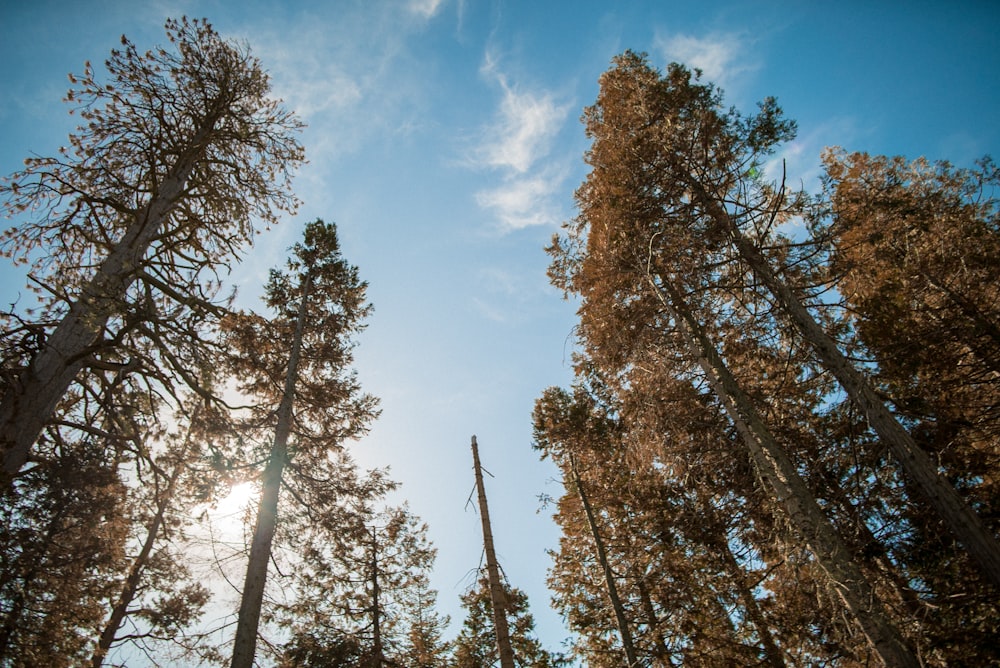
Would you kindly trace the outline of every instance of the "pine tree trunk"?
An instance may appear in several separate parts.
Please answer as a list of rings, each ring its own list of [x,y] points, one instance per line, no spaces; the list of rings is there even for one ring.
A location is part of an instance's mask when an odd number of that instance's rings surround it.
[[[501,668],[514,668],[514,656],[510,640],[507,618],[507,598],[501,582],[495,552],[487,502],[477,444],[476,437],[472,436],[471,445],[473,454],[475,475],[484,540],[484,548],[486,555],[488,576],[496,639]]]
[[[17,591],[12,598],[5,601],[5,606],[9,609],[4,617],[2,626],[0,626],[0,658],[9,657],[9,647],[19,625],[20,619],[27,604],[27,597],[34,580],[40,573],[40,568],[31,568],[22,579],[22,586]]]
[[[262,488],[238,618],[231,668],[252,668],[254,659],[268,564],[277,523],[277,514],[279,495],[284,467],[287,459],[287,442],[291,429],[294,395],[311,283],[311,274],[307,273],[304,280],[296,327],[292,342],[282,399],[278,408],[275,435],[268,462],[262,476]]]
[[[578,473],[574,456],[570,453],[569,457],[573,480],[586,516],[589,528],[595,543],[598,559],[604,575],[607,594],[613,610],[625,654],[627,667],[631,668],[639,666],[628,621],[620,599],[612,570],[608,561],[604,542],[601,536],[588,498]]]
[[[703,544],[719,556],[727,573],[734,584],[737,594],[743,605],[746,615],[757,632],[768,664],[775,668],[785,668],[784,656],[775,642],[769,626],[762,612],[758,601],[746,581],[746,573],[738,561],[730,546],[726,533],[726,522],[719,517],[718,509],[709,501],[698,503],[697,510],[706,523]]]
[[[730,215],[699,183],[689,183],[698,200],[713,219],[726,229],[738,252],[777,300],[780,307],[790,318],[815,351],[824,365],[836,378],[901,465],[903,470],[960,543],[977,563],[983,575],[1000,589],[1000,544],[956,490],[939,472],[930,457],[921,449],[888,409],[869,382],[849,361],[834,341],[811,315],[789,286],[778,277],[761,251],[744,236]]]
[[[8,389],[0,402],[0,447],[3,453],[3,467],[0,473],[0,488],[8,489],[13,478],[27,461],[31,449],[71,383],[97,349],[105,326],[113,313],[121,310],[122,301],[136,276],[135,272],[150,245],[160,232],[168,216],[182,195],[189,176],[204,152],[204,141],[214,127],[218,117],[210,117],[203,128],[193,137],[189,151],[181,157],[168,174],[157,186],[150,202],[138,212],[122,238],[101,264],[97,272],[83,288],[81,294],[17,380]]]
[[[373,634],[373,654],[372,665],[376,668],[381,668],[384,662],[383,644],[381,632],[381,620],[379,580],[378,547],[376,529],[373,525],[372,530],[372,612]]]
[[[649,283],[681,333],[723,407],[747,446],[758,473],[777,498],[809,549],[830,578],[831,584],[856,620],[873,648],[887,666],[894,667],[919,668],[921,664],[890,619],[841,538],[824,514],[784,450],[778,444],[748,397],[743,391],[673,285],[665,280],[662,289],[650,275]]]

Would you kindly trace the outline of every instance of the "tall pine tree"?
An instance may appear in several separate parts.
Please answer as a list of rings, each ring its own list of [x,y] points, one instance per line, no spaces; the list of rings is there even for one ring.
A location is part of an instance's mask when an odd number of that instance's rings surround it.
[[[322,488],[335,497],[340,471],[335,453],[349,440],[363,434],[377,414],[375,398],[362,392],[351,367],[353,338],[362,328],[370,307],[365,300],[366,284],[358,278],[358,271],[342,257],[335,226],[319,220],[306,225],[303,241],[294,246],[285,271],[272,270],[266,289],[265,302],[274,314],[270,319],[251,313],[234,314],[226,324],[226,340],[233,350],[232,369],[242,381],[240,389],[258,402],[247,424],[270,442],[263,455],[264,467],[260,478],[261,491],[242,596],[232,659],[232,668],[248,668],[253,665],[269,560],[279,519],[279,498],[283,487],[293,488],[285,482],[286,471],[298,482]]]

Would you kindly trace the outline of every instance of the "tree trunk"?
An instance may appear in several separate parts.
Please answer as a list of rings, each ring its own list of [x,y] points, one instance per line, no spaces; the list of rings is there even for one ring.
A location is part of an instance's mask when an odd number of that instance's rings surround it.
[[[3,452],[3,467],[0,473],[0,488],[8,489],[13,478],[27,461],[31,449],[71,383],[97,348],[103,330],[112,315],[119,307],[135,277],[135,272],[151,243],[159,234],[168,216],[182,195],[188,178],[204,151],[204,142],[219,118],[212,115],[192,139],[190,150],[182,156],[156,188],[152,200],[137,213],[124,235],[101,264],[97,272],[83,288],[80,295],[17,380],[6,391],[0,404],[0,448]]]
[[[141,580],[164,520],[166,511],[171,499],[177,481],[184,469],[183,463],[178,462],[167,481],[166,489],[157,497],[155,515],[147,526],[147,534],[139,553],[133,561],[121,591],[101,634],[91,660],[92,668],[101,668],[119,629],[128,613],[128,609],[136,594]],[[190,432],[185,447],[185,453],[190,442]],[[186,456],[182,452],[181,461]]]
[[[287,457],[287,443],[291,428],[294,394],[312,277],[308,272],[304,280],[296,327],[291,347],[283,394],[277,413],[275,435],[268,462],[262,476],[262,488],[238,618],[231,668],[249,668],[253,666],[268,563],[277,523],[278,502],[283,472]]]
[[[488,576],[496,639],[501,668],[514,668],[514,656],[510,640],[507,618],[507,598],[499,576],[499,569],[496,558],[487,502],[477,444],[476,437],[472,435],[471,444],[474,461],[475,476],[484,540],[484,550],[486,554]]]
[[[12,658],[9,653],[10,645],[19,626],[22,614],[29,603],[28,599],[29,593],[33,595],[32,586],[37,576],[42,572],[38,566],[32,566],[21,579],[21,584],[12,598],[4,602],[8,610],[0,627],[0,658]]]
[[[372,667],[381,668],[384,662],[383,644],[381,632],[380,605],[379,597],[380,593],[378,577],[378,547],[376,527],[372,526],[372,610],[373,634],[373,650]]]
[[[28,602],[27,597],[34,580],[40,573],[40,568],[34,567],[22,577],[22,586],[15,594],[12,599],[5,602],[8,609],[0,629],[0,657],[9,657],[9,647],[19,625],[20,619]]]
[[[937,513],[979,566],[982,573],[994,586],[1000,588],[1000,544],[956,490],[938,471],[931,458],[921,449],[888,409],[869,382],[849,361],[834,341],[812,316],[790,287],[778,277],[761,251],[744,236],[731,216],[700,184],[689,182],[700,203],[714,220],[726,229],[738,252],[773,295],[781,308],[790,318],[815,351],[824,365],[836,378],[898,461],[906,475],[912,480],[927,502]]]
[[[681,333],[723,407],[747,446],[758,473],[777,498],[809,549],[830,578],[831,584],[859,624],[869,643],[887,666],[895,667],[920,668],[920,662],[903,640],[898,630],[888,617],[869,584],[839,535],[824,514],[784,450],[779,445],[717,351],[694,318],[674,286],[667,280],[661,288],[650,274],[649,283]]]
[[[590,531],[595,543],[598,559],[604,575],[607,594],[613,610],[620,635],[626,659],[626,667],[631,668],[639,666],[627,618],[619,596],[613,573],[608,561],[604,542],[601,536],[588,498],[578,473],[574,456],[570,453],[569,458],[574,483],[586,516]]]
[[[718,509],[709,501],[699,500],[696,507],[698,513],[705,521],[702,543],[721,559],[723,566],[734,584],[737,594],[743,605],[747,617],[757,632],[768,664],[775,668],[784,668],[786,664],[782,653],[775,643],[771,630],[762,612],[758,601],[747,584],[746,573],[733,552],[727,537],[726,522],[719,515]]]

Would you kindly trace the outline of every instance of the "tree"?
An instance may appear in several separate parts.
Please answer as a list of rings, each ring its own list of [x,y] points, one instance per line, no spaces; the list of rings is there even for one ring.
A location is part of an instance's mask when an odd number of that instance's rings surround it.
[[[550,387],[537,402],[534,415],[536,445],[572,477],[555,518],[564,531],[550,576],[556,602],[574,630],[586,640],[576,650],[588,665],[621,666],[621,653],[631,662],[698,664],[699,655],[730,663],[767,662],[771,665],[784,665],[760,605],[746,584],[748,575],[732,550],[748,540],[739,522],[754,502],[737,494],[735,485],[711,484],[729,472],[725,458],[713,458],[712,478],[702,472],[696,453],[684,452],[682,462],[673,457],[679,442],[692,441],[704,460],[720,447],[711,442],[724,436],[710,432],[700,438],[698,425],[712,425],[661,393],[656,395],[657,413],[682,414],[677,421],[663,421],[638,413],[623,403],[608,407],[607,388],[596,390],[596,378],[588,378],[589,387],[579,384],[570,392]],[[620,636],[624,627],[636,638],[632,658],[623,640],[620,650],[607,641],[610,613],[600,608],[600,598],[587,593],[597,582],[587,565],[594,561],[595,546],[606,595],[610,601]],[[589,532],[594,548],[577,538]],[[642,388],[643,403],[650,404],[650,390]],[[726,609],[712,604],[712,599],[726,600]],[[579,495],[581,482],[594,493]],[[599,518],[603,530],[593,530]],[[733,518],[724,522],[722,512]]]
[[[487,668],[497,665],[499,658],[493,622],[492,590],[487,573],[481,573],[476,586],[462,596],[462,606],[469,611],[454,645],[451,668]],[[534,620],[529,611],[528,597],[520,590],[503,584],[506,603],[506,613],[515,665],[524,668],[553,668],[564,664],[560,658],[544,649],[534,634]]]
[[[437,591],[430,589],[429,584],[426,580],[418,579],[406,594],[406,623],[408,627],[406,640],[399,661],[402,665],[414,668],[439,668],[448,664],[446,660],[450,650],[450,643],[442,637],[450,621],[449,616],[442,616],[436,609]]]
[[[857,332],[857,355],[868,356],[877,386],[918,443],[946,476],[996,529],[998,490],[995,472],[1000,464],[1000,307],[1000,233],[998,229],[997,168],[988,159],[967,170],[949,164],[830,150],[825,153],[826,179],[813,222],[815,238],[828,245],[828,273]],[[914,590],[909,603],[918,609],[930,646],[954,663],[985,665],[1000,660],[989,639],[998,612],[996,593],[953,540],[936,515],[920,503],[896,503],[904,530],[896,530],[889,557],[905,567],[903,576]],[[900,482],[906,497],[920,498],[910,480]]]
[[[134,364],[150,360],[149,347],[157,353],[145,372],[153,383],[179,377],[199,389],[190,373],[204,347],[199,323],[218,315],[218,273],[252,240],[259,223],[274,224],[280,211],[292,211],[298,203],[288,190],[290,172],[304,157],[294,135],[300,123],[268,96],[268,77],[246,47],[223,40],[206,21],[167,20],[166,33],[175,51],[159,48],[142,54],[126,37],[106,62],[109,82],[100,82],[89,62],[67,96],[84,122],[57,157],[27,159],[25,168],[0,186],[7,212],[41,211],[43,215],[3,234],[3,252],[21,262],[32,261],[31,279],[41,294],[44,316],[40,323],[15,322],[5,327],[5,339],[27,333],[33,342],[21,365],[6,369],[0,406],[0,447],[3,451],[5,486],[28,460],[30,450],[69,387],[83,370],[124,364],[113,358],[114,351],[135,348]]]
[[[588,435],[588,411],[572,406],[572,401],[566,394],[551,387],[537,402],[533,416],[534,424],[535,448],[543,450],[543,457],[551,456],[569,476],[565,484],[570,488],[575,488],[576,497],[590,535],[603,577],[607,597],[613,613],[627,668],[640,665],[636,654],[630,620],[623,605],[617,582],[617,576],[609,561],[606,540],[599,525],[598,518],[587,490],[587,484],[581,476],[576,454],[567,442],[585,439]],[[569,530],[569,526],[564,526],[564,532]],[[571,415],[579,419],[572,420]]]
[[[890,395],[894,408],[910,423],[917,438],[979,506],[996,499],[990,474],[1000,462],[1000,415],[997,402],[1000,385],[1000,269],[994,259],[1000,254],[1000,230],[997,226],[1000,204],[990,193],[1000,175],[988,161],[975,170],[962,170],[939,164],[829,150],[824,157],[827,175],[817,234],[832,244],[829,271],[855,320],[859,338],[877,363],[877,381]]]
[[[605,543],[592,506],[586,491],[586,485],[580,477],[575,458],[571,453],[569,457],[569,467],[572,474],[571,484],[576,487],[577,494],[585,516],[587,520],[587,524],[594,542],[599,564],[603,573],[608,596],[615,618],[626,660],[626,664],[629,668],[639,665],[632,639],[632,635],[628,620],[618,592],[614,571],[609,563]]]
[[[483,532],[484,552],[487,564],[487,577],[490,589],[491,603],[496,644],[501,668],[514,668],[514,658],[505,608],[508,604],[501,580],[500,571],[496,556],[487,499],[476,437],[472,436],[471,440],[477,495]]]
[[[261,477],[261,491],[240,608],[232,660],[232,668],[249,667],[253,663],[267,571],[278,521],[279,498],[286,468],[296,459],[315,467],[296,469],[297,474],[333,491],[340,481],[334,456],[346,440],[362,435],[377,414],[375,398],[362,393],[351,367],[352,336],[361,330],[370,306],[365,303],[366,284],[359,279],[357,270],[341,256],[335,225],[318,220],[306,225],[303,242],[295,244],[286,271],[272,270],[266,289],[265,302],[276,313],[270,320],[251,313],[233,314],[225,324],[226,341],[233,351],[231,363],[233,373],[242,380],[240,391],[259,400],[246,425],[273,435]]]
[[[756,115],[745,117],[721,110],[721,97],[711,87],[692,82],[684,70],[673,67],[667,76],[651,83],[641,64],[620,62],[622,74],[629,69],[639,97],[652,106],[644,107],[626,122],[635,122],[633,138],[644,145],[646,187],[656,189],[660,207],[679,204],[700,221],[694,235],[682,239],[687,245],[670,248],[672,255],[684,252],[702,253],[707,248],[720,247],[732,250],[769,292],[776,307],[811,347],[825,368],[834,376],[885,443],[928,506],[937,511],[946,526],[977,563],[985,578],[1000,587],[1000,543],[949,481],[939,474],[932,460],[894,416],[863,373],[851,363],[834,338],[819,324],[791,283],[781,276],[781,264],[767,257],[761,237],[778,217],[794,212],[795,202],[790,203],[783,187],[776,189],[755,178],[758,167],[777,144],[794,136],[794,125],[786,120],[773,98],[765,101]],[[639,128],[656,128],[643,137]],[[650,257],[657,251],[650,240]]]
[[[155,443],[152,435],[147,436],[147,446],[136,460],[129,502],[129,519],[137,526],[127,568],[118,579],[119,585],[109,604],[110,611],[99,633],[91,660],[93,668],[101,668],[115,644],[125,641],[135,645],[150,639],[171,638],[175,644],[183,645],[182,635],[185,628],[198,617],[211,594],[201,583],[190,581],[190,573],[178,545],[183,539],[182,528],[188,520],[187,513],[195,504],[208,502],[223,482],[218,472],[203,464],[210,458],[208,451],[220,437],[224,437],[231,425],[227,415],[218,411],[214,404],[196,397],[190,400],[191,415],[179,415],[182,433],[165,435],[162,445]],[[122,630],[128,621],[134,628],[123,635]]]
[[[116,469],[105,461],[105,450],[96,438],[49,442],[42,443],[47,456],[18,482],[25,490],[5,500],[0,511],[0,666],[61,666],[82,665],[90,654],[93,629],[100,625],[106,611],[105,602],[113,593],[116,575],[121,572],[128,529],[124,509],[126,491]]]
[[[446,644],[440,639],[447,620],[435,612],[436,593],[428,584],[435,553],[426,536],[427,528],[405,507],[358,514],[352,522],[337,521],[338,533],[312,531],[301,552],[302,559],[295,569],[295,600],[278,612],[281,623],[289,629],[292,640],[284,649],[283,666],[328,666],[322,653],[335,653],[348,646],[355,648],[360,666],[440,667],[444,663]],[[312,655],[302,654],[303,647],[311,647]]]
[[[732,314],[757,315],[739,298],[743,292],[754,292],[754,284],[729,245],[734,231],[717,219],[726,206],[738,205],[757,223],[762,236],[779,215],[768,188],[739,180],[744,173],[755,172],[777,142],[793,134],[795,126],[783,120],[773,100],[764,101],[757,116],[719,113],[720,97],[712,87],[695,83],[687,69],[674,64],[663,77],[640,56],[626,52],[603,77],[597,103],[586,111],[587,132],[595,140],[586,157],[593,170],[576,194],[581,213],[566,239],[557,239],[552,248],[554,259],[552,274],[557,284],[582,296],[580,332],[587,354],[611,381],[627,387],[646,342],[668,337],[688,359],[687,378],[707,384],[744,444],[756,471],[839,591],[873,648],[891,665],[917,665],[917,660],[872,590],[866,578],[758,408],[709,336],[717,329],[736,334],[737,323],[720,322]],[[706,192],[718,193],[725,200],[706,201]]]

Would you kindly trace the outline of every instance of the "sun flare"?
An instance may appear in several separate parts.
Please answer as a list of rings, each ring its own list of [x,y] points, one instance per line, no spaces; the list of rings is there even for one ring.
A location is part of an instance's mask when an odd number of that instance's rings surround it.
[[[258,491],[256,485],[249,481],[233,485],[229,493],[218,502],[217,509],[221,514],[240,513],[246,509],[253,501]]]

